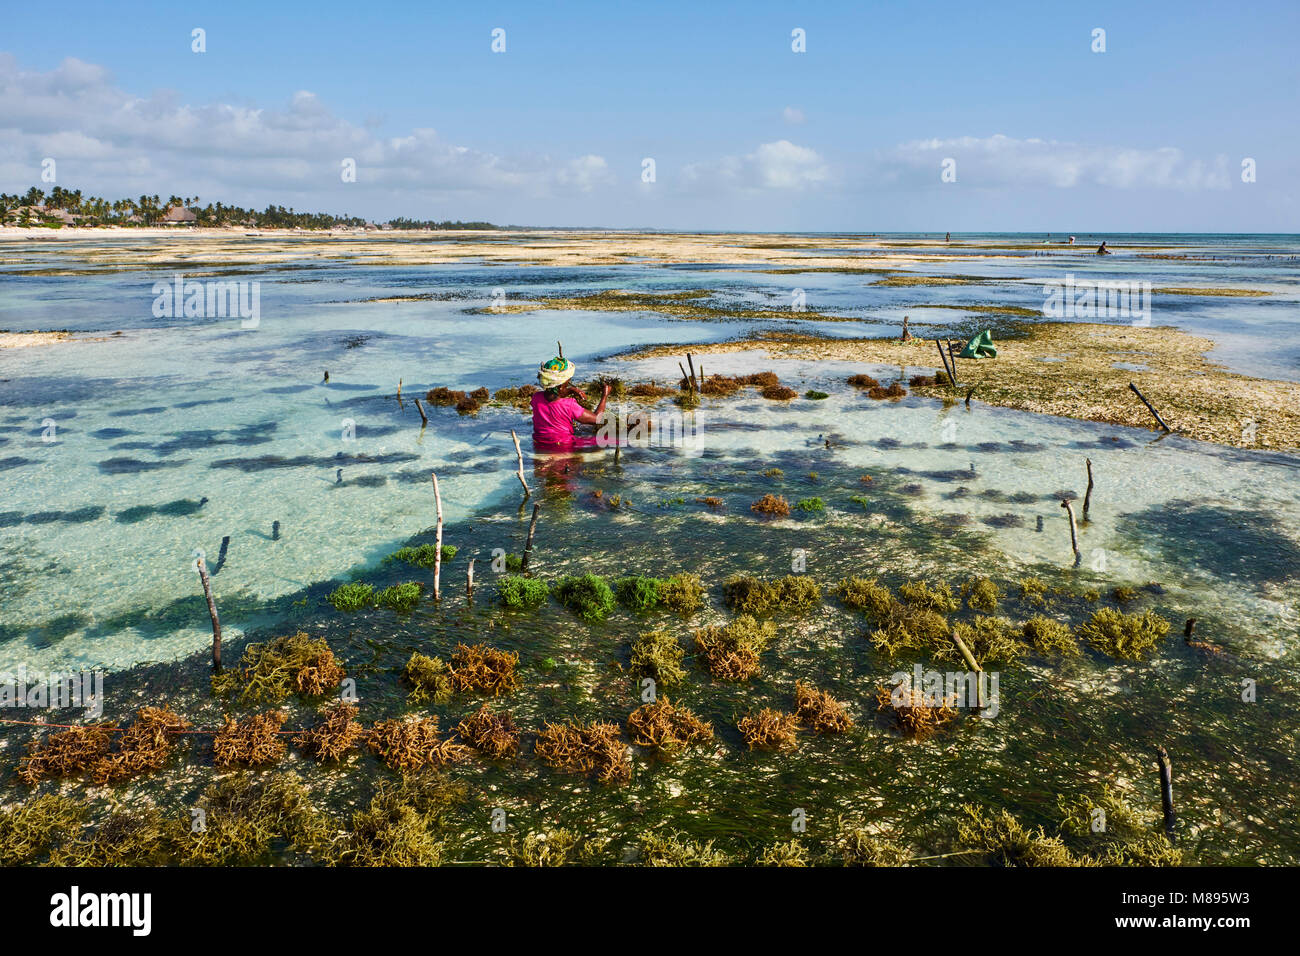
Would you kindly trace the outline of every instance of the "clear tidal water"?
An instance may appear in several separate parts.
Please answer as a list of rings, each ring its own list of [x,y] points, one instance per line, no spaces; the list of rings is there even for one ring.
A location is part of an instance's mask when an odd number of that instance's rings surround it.
[[[775,275],[744,269],[623,267],[387,266],[287,258],[270,271],[240,267],[191,270],[198,277],[260,280],[262,323],[249,331],[230,319],[157,319],[151,286],[186,268],[179,256],[164,269],[134,270],[131,262],[157,248],[148,240],[122,239],[110,265],[75,241],[5,242],[0,277],[0,329],[105,332],[104,339],[0,352],[0,668],[47,668],[169,659],[204,645],[208,624],[194,609],[193,551],[204,550],[211,566],[230,537],[214,581],[234,632],[264,622],[264,602],[364,568],[434,521],[429,472],[439,471],[449,522],[470,518],[514,493],[512,426],[528,440],[527,420],[505,409],[464,418],[437,408],[423,432],[411,402],[395,402],[398,379],[409,398],[434,385],[495,388],[527,381],[558,338],[586,374],[675,377],[675,362],[622,364],[597,359],[644,343],[712,341],[778,322],[692,322],[645,313],[484,312],[497,287],[512,301],[552,293],[580,294],[601,289],[716,289],[747,304],[783,303],[794,285],[805,289],[809,307],[863,318],[863,322],[797,322],[833,334],[860,335],[895,326],[905,311],[918,321],[955,322],[966,314],[923,304],[1042,305],[1041,283],[1064,275],[1148,278],[1156,286],[1235,286],[1270,290],[1268,299],[1156,296],[1152,317],[1220,341],[1214,357],[1243,372],[1283,378],[1300,374],[1297,237],[1109,237],[1117,253],[1099,262],[1092,236],[1036,257],[1043,236],[957,236],[972,263],[922,263],[911,272],[988,275],[979,286],[872,288],[875,276],[826,273]],[[1092,456],[1098,477],[1097,515],[1087,543],[1126,581],[1166,580],[1175,572],[1218,604],[1230,595],[1262,624],[1257,641],[1274,656],[1295,652],[1292,552],[1300,502],[1297,456],[1244,453],[1145,433],[980,407],[970,411],[919,398],[884,405],[860,399],[841,385],[846,368],[773,362],[752,355],[708,358],[709,371],[769,367],[833,398],[784,408],[757,400],[711,403],[703,410],[709,451],[761,461],[834,430],[852,443],[842,450],[845,466],[915,476],[919,501],[936,513],[967,515],[1011,561],[1059,560],[1061,509],[1045,497],[1035,508],[979,497],[984,492],[1044,496],[1081,485],[1082,457]],[[1245,536],[1238,566],[1203,552],[1234,547],[1219,534],[1223,523],[1278,535],[1275,549]],[[367,300],[429,293],[456,298],[391,302]],[[907,251],[910,237],[892,237],[890,251]],[[1151,254],[1196,256],[1189,260],[1140,258]],[[974,463],[978,479],[953,477]],[[1040,513],[1051,531],[1034,530]]]
[[[1300,694],[1300,455],[1234,450],[1155,433],[921,398],[874,402],[842,384],[853,371],[894,379],[897,368],[765,359],[759,352],[704,356],[708,372],[774,370],[792,387],[830,392],[826,401],[765,402],[752,391],[700,407],[701,454],[661,447],[569,456],[532,455],[528,420],[511,409],[433,410],[424,429],[410,400],[432,386],[496,388],[528,382],[560,338],[580,374],[675,380],[677,359],[605,360],[638,344],[715,341],[765,327],[810,327],[841,336],[896,332],[900,320],[958,322],[973,315],[924,305],[1042,305],[1041,283],[1075,275],[1271,290],[1268,299],[1156,297],[1152,320],[1213,337],[1218,360],[1248,374],[1293,379],[1300,373],[1296,237],[1108,237],[1117,254],[1097,261],[1093,236],[1034,257],[1036,236],[957,236],[971,262],[919,264],[912,272],[988,276],[981,285],[872,288],[876,276],[689,267],[391,266],[288,258],[273,269],[207,268],[202,276],[261,280],[261,325],[246,331],[233,319],[154,319],[152,284],[185,267],[133,268],[155,244],[125,238],[111,268],[76,241],[0,244],[0,328],[103,333],[95,340],[0,352],[0,674],[175,660],[211,642],[192,552],[205,551],[228,639],[303,629],[329,637],[373,708],[402,712],[395,676],[414,649],[446,656],[459,639],[519,650],[526,687],[508,703],[526,728],[546,719],[623,719],[638,701],[623,667],[627,642],[649,625],[619,610],[606,625],[585,626],[554,605],[540,613],[501,613],[490,600],[492,550],[519,551],[529,516],[519,502],[511,428],[520,433],[542,518],[535,566],[542,575],[699,572],[710,587],[711,608],[693,623],[723,621],[718,584],[730,573],[787,574],[796,548],[824,587],[849,574],[960,580],[982,573],[1005,583],[1031,573],[1072,594],[1124,584],[1143,588],[1141,601],[1176,625],[1148,662],[1030,658],[1002,674],[1003,714],[918,746],[874,725],[874,687],[909,662],[882,660],[865,639],[861,621],[833,604],[807,619],[785,620],[759,680],[724,686],[693,673],[678,697],[718,729],[718,747],[639,770],[626,789],[592,787],[526,763],[474,771],[521,828],[564,825],[583,833],[630,837],[664,821],[695,836],[755,844],[789,838],[790,807],[806,808],[814,829],[842,814],[938,851],[954,804],[969,799],[1011,808],[1029,824],[1054,823],[1057,797],[1114,784],[1146,814],[1159,814],[1149,756],[1158,743],[1173,753],[1188,844],[1204,862],[1292,862],[1300,857],[1294,813]],[[647,313],[484,311],[497,287],[511,300],[612,289],[712,289],[747,305],[785,304],[798,286],[810,305],[863,322],[689,321]],[[435,513],[429,472],[439,473],[449,541],[462,550],[444,570],[445,606],[425,600],[412,615],[335,613],[323,598],[342,579],[431,581],[431,573],[380,562],[403,542],[428,540]],[[795,754],[746,753],[734,722],[756,705],[787,708],[794,679],[810,680],[846,702],[866,733],[805,742]],[[1082,530],[1083,567],[1072,570],[1062,493],[1084,493],[1086,457],[1097,476],[1090,522]],[[748,506],[766,492],[824,499],[827,511],[765,523]],[[466,809],[458,860],[487,854],[483,805]],[[1176,637],[1186,616],[1226,653],[1206,659]],[[465,560],[475,556],[484,599],[460,606]],[[1018,620],[1035,612],[1008,595],[1004,612]],[[1257,703],[1240,701],[1243,679],[1258,685]],[[725,500],[720,514],[695,503],[706,494]],[[370,299],[431,294],[445,297],[382,303]],[[466,710],[460,703],[440,714],[448,727]],[[1067,599],[1075,623],[1092,607]],[[204,684],[198,664],[180,683]],[[1139,253],[1202,257],[1141,260]]]

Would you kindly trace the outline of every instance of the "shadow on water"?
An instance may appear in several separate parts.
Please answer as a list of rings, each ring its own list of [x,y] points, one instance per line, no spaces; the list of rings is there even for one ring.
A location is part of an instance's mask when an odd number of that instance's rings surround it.
[[[1187,570],[1207,572],[1221,578],[1239,576],[1242,580],[1259,584],[1276,584],[1300,577],[1300,546],[1286,533],[1274,514],[1263,510],[1212,506],[1179,499],[1158,507],[1126,515],[1119,521],[1119,530],[1157,553],[1164,563]]]

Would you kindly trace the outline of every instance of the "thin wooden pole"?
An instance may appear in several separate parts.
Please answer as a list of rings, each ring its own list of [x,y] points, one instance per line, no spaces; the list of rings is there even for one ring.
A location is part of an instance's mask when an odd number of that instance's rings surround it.
[[[1168,426],[1155,408],[1142,394],[1131,381],[1128,386],[1133,392],[1139,398],[1152,414],[1162,429],[1168,434],[1173,430]]]
[[[557,353],[559,358],[564,358],[563,354],[562,343],[557,339]]]
[[[696,380],[695,369],[691,353],[687,352],[686,355],[688,366],[690,370],[690,376],[693,388],[694,391],[699,392],[699,382]]]
[[[417,398],[413,400],[422,420],[422,427],[427,424],[428,419],[420,400]]]
[[[437,523],[436,528],[434,575],[434,601],[440,600],[440,576],[442,556],[443,526],[443,511],[438,480],[435,472],[431,473],[435,497]]]
[[[1090,500],[1094,485],[1091,458],[1085,459],[1088,479],[1084,502],[1083,506],[1082,517],[1085,522],[1089,521]]]
[[[939,340],[935,339],[935,343],[941,355],[941,360],[944,369],[949,378],[949,386],[954,389],[958,386],[955,373],[955,361],[951,369],[949,365],[949,357]]]
[[[396,397],[399,405],[399,409],[403,407],[402,398],[402,392],[403,380],[399,377],[399,384],[397,389],[397,393]]]
[[[536,527],[540,510],[540,504],[534,504],[532,514],[521,563],[521,573],[527,574],[528,572],[534,537]]]
[[[1070,500],[1066,499],[1061,502],[1061,506],[1066,510],[1069,520],[1071,545],[1074,556],[1074,561],[1073,566],[1078,567],[1081,562],[1081,556],[1077,541],[1077,531],[1076,520]]]
[[[692,378],[687,373],[681,362],[679,360],[679,368],[686,383],[688,392],[693,393],[694,391]]]
[[[472,604],[473,591],[474,587],[474,571],[475,559],[470,557],[467,568],[467,586],[466,590],[467,604]]]
[[[966,643],[954,632],[951,637],[971,670],[976,674],[976,708],[984,709],[982,679],[981,681],[982,670]]]
[[[222,669],[222,631],[206,565],[204,556],[200,553],[196,553],[195,567],[198,573],[210,616],[213,635],[212,656],[214,672],[220,673]]]
[[[1162,746],[1156,748],[1156,756],[1160,780],[1162,805],[1165,829],[1167,837],[1172,844],[1175,840],[1175,832],[1176,820],[1174,810],[1174,805],[1171,764],[1166,749]]]
[[[512,438],[516,450],[518,467],[517,475],[525,493],[525,498],[529,497],[531,493],[525,478],[524,465],[524,460],[519,440],[516,433],[512,428],[511,433]]]

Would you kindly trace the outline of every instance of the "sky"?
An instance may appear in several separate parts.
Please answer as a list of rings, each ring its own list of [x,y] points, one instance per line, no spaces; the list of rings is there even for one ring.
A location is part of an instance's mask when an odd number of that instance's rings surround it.
[[[1300,2],[1200,3],[747,2],[537,3],[337,2],[10,4],[0,34],[0,192],[55,185],[112,198],[158,192],[260,208],[270,203],[368,218],[468,219],[520,225],[771,231],[1300,232]],[[41,182],[42,163],[52,158],[55,183]],[[493,51],[494,30],[504,31],[504,51]]]

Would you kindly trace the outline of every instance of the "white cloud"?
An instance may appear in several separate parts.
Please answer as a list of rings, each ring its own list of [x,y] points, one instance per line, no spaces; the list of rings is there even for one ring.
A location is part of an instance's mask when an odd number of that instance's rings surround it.
[[[1000,135],[921,140],[901,144],[874,156],[867,166],[868,175],[912,182],[939,181],[940,165],[947,157],[956,160],[958,182],[976,186],[1049,187],[1067,188],[1089,185],[1126,189],[1140,188],[1195,190],[1230,188],[1230,177],[1227,159],[1219,156],[1212,162],[1187,158],[1179,149],[1171,147],[1144,149],[1053,141],[1032,138],[1020,140]]]
[[[828,183],[832,179],[829,166],[815,150],[794,144],[786,139],[760,145],[754,152],[741,156],[725,157],[717,161],[689,164],[683,170],[683,181],[688,187],[705,189],[728,188],[744,190],[774,189],[779,190],[799,190]]]
[[[297,90],[283,108],[260,108],[222,103],[193,106],[181,102],[171,91],[157,91],[143,99],[116,88],[104,68],[70,58],[49,72],[23,71],[11,54],[0,54],[0,171],[11,189],[37,182],[42,158],[49,156],[59,161],[59,181],[88,190],[118,195],[139,190],[189,192],[199,185],[219,190],[226,201],[237,201],[236,192],[326,191],[340,184],[340,165],[345,157],[357,160],[357,189],[420,190],[432,197],[467,191],[512,191],[535,197],[589,191],[612,180],[604,157],[592,154],[560,159],[544,155],[501,156],[448,142],[431,128],[414,129],[407,136],[380,138],[367,123],[356,125],[336,116],[312,91]]]
[[[803,110],[797,107],[792,106],[788,106],[784,108],[782,115],[785,122],[791,125],[803,125],[806,120]]]

